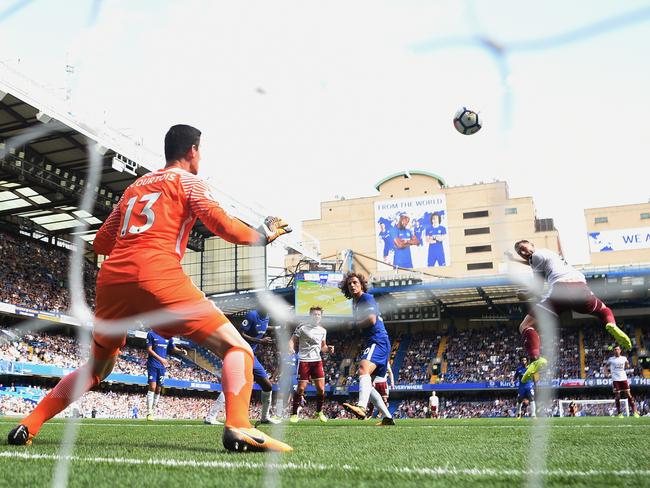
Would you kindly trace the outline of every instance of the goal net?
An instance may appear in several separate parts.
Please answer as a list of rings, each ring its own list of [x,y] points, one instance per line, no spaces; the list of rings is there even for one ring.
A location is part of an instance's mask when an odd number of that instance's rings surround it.
[[[572,402],[576,404],[577,409],[575,415],[578,416],[610,416],[617,415],[616,405],[614,399],[590,399],[588,400],[559,400],[559,416],[562,417],[571,416],[569,406]],[[629,416],[629,407],[627,399],[620,399],[622,411],[627,416]]]

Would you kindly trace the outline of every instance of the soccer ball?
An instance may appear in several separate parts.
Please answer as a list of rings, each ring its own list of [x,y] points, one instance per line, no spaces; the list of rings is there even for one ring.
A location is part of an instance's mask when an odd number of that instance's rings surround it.
[[[461,107],[456,113],[453,120],[454,126],[459,133],[466,135],[471,135],[479,131],[482,125],[478,113],[465,107]]]

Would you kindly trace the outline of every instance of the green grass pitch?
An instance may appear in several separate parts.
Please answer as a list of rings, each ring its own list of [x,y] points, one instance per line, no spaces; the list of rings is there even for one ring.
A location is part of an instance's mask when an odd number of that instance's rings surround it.
[[[529,472],[528,457],[532,425],[530,420],[499,419],[448,420],[402,420],[394,427],[376,427],[369,421],[331,421],[325,425],[312,420],[283,426],[285,438],[296,450],[290,454],[271,456],[257,453],[235,454],[224,452],[220,441],[222,428],[189,421],[154,421],[83,420],[72,456],[69,487],[153,486],[182,486],[188,488],[203,486],[268,486],[273,479],[279,482],[276,486],[326,487],[345,486],[390,487],[415,486],[444,487],[457,486],[504,487],[525,486]],[[650,418],[592,418],[553,418],[547,464],[543,472],[546,487],[650,487]],[[0,486],[50,486],[64,428],[63,421],[56,420],[45,425],[31,447],[15,447],[3,444],[0,449]],[[5,436],[17,421],[5,418],[0,421]]]

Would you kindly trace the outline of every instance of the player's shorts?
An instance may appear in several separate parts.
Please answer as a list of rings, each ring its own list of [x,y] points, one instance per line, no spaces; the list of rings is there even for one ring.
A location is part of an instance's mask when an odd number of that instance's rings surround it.
[[[254,357],[253,374],[253,376],[256,380],[257,378],[268,379],[268,373],[267,373],[264,367],[261,363],[257,358],[258,357]]]
[[[616,392],[628,391],[630,388],[627,380],[624,380],[620,381],[613,381],[613,390],[616,394]]]
[[[585,283],[579,282],[559,282],[554,284],[549,294],[534,306],[533,313],[539,308],[558,317],[562,312],[569,310],[584,314],[590,314],[601,309],[605,306],[603,302],[597,298]]]
[[[107,321],[119,321],[113,325],[109,323],[95,326],[93,333],[93,351],[95,359],[106,360],[119,354],[119,349],[125,345],[127,329],[138,326],[136,320],[120,321],[151,312],[159,311],[152,320],[143,320],[145,326],[154,327],[156,332],[163,337],[169,339],[174,336],[184,336],[199,344],[225,323],[230,322],[225,316],[191,281],[186,275],[180,274],[177,278],[137,283],[129,283],[107,284],[98,279],[96,290],[96,319]],[[163,321],[168,322],[163,325],[155,324]],[[111,327],[115,327],[115,334],[111,333]]]
[[[165,376],[166,374],[166,370],[164,367],[154,366],[147,366],[147,371],[148,383],[155,383],[161,387],[164,383]]]
[[[300,361],[298,368],[298,380],[301,381],[317,380],[324,379],[325,377],[322,360],[320,361]]]
[[[383,397],[388,397],[389,393],[388,386],[387,382],[376,382],[378,383],[374,383],[374,387],[379,394]]]
[[[437,417],[438,413],[438,411],[437,413],[438,407],[434,406],[430,406],[430,411],[429,413],[431,418]]]
[[[530,389],[518,389],[517,403],[521,403],[523,400],[527,400],[531,402],[534,401],[534,390]]]
[[[385,376],[387,373],[387,366],[391,350],[390,342],[386,336],[385,340],[381,340],[369,343],[359,359],[364,360],[368,360],[377,366],[374,372],[375,376]]]

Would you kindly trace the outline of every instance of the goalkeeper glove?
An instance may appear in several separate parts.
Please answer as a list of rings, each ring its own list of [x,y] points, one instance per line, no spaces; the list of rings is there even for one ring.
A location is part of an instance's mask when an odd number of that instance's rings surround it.
[[[260,228],[260,232],[267,238],[265,244],[269,244],[279,237],[285,234],[292,232],[292,230],[288,223],[283,220],[284,219],[278,217],[268,216]]]

